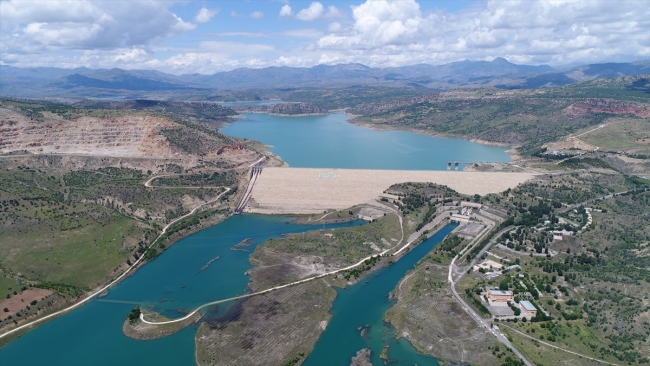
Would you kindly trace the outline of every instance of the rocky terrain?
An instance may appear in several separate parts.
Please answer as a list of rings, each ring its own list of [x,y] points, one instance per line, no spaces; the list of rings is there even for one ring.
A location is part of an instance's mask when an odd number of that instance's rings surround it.
[[[589,112],[596,113],[619,114],[625,115],[630,114],[642,118],[650,118],[650,105],[641,103],[619,101],[610,99],[597,99],[573,104],[566,108],[565,111],[568,115],[583,115]]]
[[[256,113],[267,113],[275,115],[287,115],[291,116],[304,115],[325,115],[329,113],[327,109],[321,108],[310,102],[305,103],[284,103],[268,105],[234,107],[234,109],[239,112]]]
[[[223,162],[211,164],[218,168],[235,166],[239,156],[245,160],[249,159],[252,152],[235,140],[203,124],[188,122],[182,119],[131,110],[81,109],[75,107],[18,103],[10,101],[0,101],[0,153],[5,154],[63,155],[92,156],[108,159],[120,158],[135,159],[153,159],[158,161],[156,165],[167,160],[185,168],[199,164],[199,160],[206,159]]]

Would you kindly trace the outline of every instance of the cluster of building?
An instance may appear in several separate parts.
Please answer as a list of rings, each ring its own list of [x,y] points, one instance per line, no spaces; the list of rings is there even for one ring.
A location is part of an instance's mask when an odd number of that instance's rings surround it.
[[[514,296],[513,292],[509,291],[497,290],[489,290],[487,296],[490,303],[503,303],[514,302]],[[521,317],[525,317],[530,318],[536,316],[537,312],[537,308],[529,301],[525,300],[521,300],[518,305],[521,310]]]
[[[483,206],[479,203],[461,202],[461,209],[456,213],[452,214],[450,218],[452,222],[460,223],[464,223],[469,222],[472,215],[475,209],[478,210]]]

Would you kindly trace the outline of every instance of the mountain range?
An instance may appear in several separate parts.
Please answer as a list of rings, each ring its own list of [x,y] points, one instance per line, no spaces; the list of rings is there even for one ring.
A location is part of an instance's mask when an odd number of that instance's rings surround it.
[[[86,98],[117,99],[149,98],[154,99],[186,98],[199,99],[217,91],[227,91],[253,89],[333,88],[369,86],[421,88],[444,90],[461,87],[475,87],[490,86],[509,89],[516,88],[532,88],[560,86],[599,78],[634,75],[650,73],[650,60],[627,63],[606,63],[582,65],[563,70],[557,70],[547,65],[534,66],[514,64],[503,58],[497,58],[492,61],[462,61],[439,65],[420,64],[411,66],[376,68],[354,63],[331,65],[319,65],[307,68],[287,67],[271,67],[259,69],[241,68],[209,75],[195,74],[175,75],[149,70],[98,69],[80,68],[69,69],[45,67],[25,68],[0,65],[0,95],[9,97],[82,99]]]

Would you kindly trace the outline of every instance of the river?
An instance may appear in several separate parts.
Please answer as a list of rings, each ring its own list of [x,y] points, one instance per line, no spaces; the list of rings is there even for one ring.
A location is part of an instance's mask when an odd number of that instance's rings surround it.
[[[138,303],[173,318],[179,317],[186,311],[206,302],[231,297],[244,292],[249,279],[243,273],[251,267],[248,261],[249,252],[230,250],[234,245],[249,237],[255,242],[245,249],[252,251],[256,245],[282,234],[316,229],[312,226],[289,224],[286,217],[239,215],[183,239],[110,290],[107,296],[92,300],[80,308],[37,327],[0,349],[0,365],[195,365],[194,327],[188,327],[175,334],[158,340],[140,341],[125,337],[121,330],[125,314]],[[250,114],[222,129],[227,134],[258,140],[273,146],[272,151],[293,166],[307,167],[445,170],[447,161],[509,161],[505,148],[482,145],[458,139],[446,139],[400,131],[377,131],[347,123],[347,117],[340,112],[326,116],[290,117]],[[374,350],[374,364],[380,364],[377,358],[383,344],[387,342],[391,344],[390,356],[404,363],[435,364],[435,359],[418,355],[407,341],[394,339],[391,329],[382,323],[383,315],[391,305],[386,297],[406,271],[451,229],[448,227],[409,253],[391,267],[379,271],[360,283],[345,290],[340,290],[332,311],[335,315],[307,361],[308,365],[324,364],[320,360],[330,360],[336,364],[346,364],[354,352],[368,346]],[[368,339],[361,338],[356,328],[367,323],[371,325]],[[334,227],[360,224],[353,222],[325,226]],[[206,269],[201,269],[218,256]]]
[[[184,311],[195,308],[204,303],[241,294],[246,290],[249,277],[243,273],[252,268],[247,259],[256,246],[271,238],[276,238],[284,234],[320,229],[324,226],[290,224],[287,217],[252,215],[235,215],[221,223],[184,238],[166,250],[163,254],[111,289],[107,296],[92,300],[80,308],[46,323],[31,331],[0,349],[0,366],[47,365],[195,365],[194,327],[188,327],[177,333],[161,339],[149,341],[139,341],[123,336],[122,325],[126,314],[138,304],[173,318],[181,317]],[[248,238],[254,241],[252,245],[240,248],[248,251],[230,250],[233,246]],[[359,221],[325,225],[325,228],[347,227],[364,223]],[[206,268],[201,270],[209,261],[219,257]]]
[[[390,346],[388,354],[394,365],[437,365],[436,360],[432,357],[419,354],[405,338],[396,339],[394,335],[395,328],[383,322],[384,314],[393,305],[388,300],[388,295],[411,268],[450,232],[456,227],[449,224],[430,238],[411,250],[393,265],[382,269],[346,289],[337,289],[338,295],[334,302],[331,312],[333,316],[325,331],[317,342],[311,354],[303,365],[308,366],[333,365],[349,365],[351,357],[359,350],[368,347],[372,350],[372,365],[383,365],[383,361],[379,357],[385,344]],[[360,327],[370,326],[366,337],[361,337]]]

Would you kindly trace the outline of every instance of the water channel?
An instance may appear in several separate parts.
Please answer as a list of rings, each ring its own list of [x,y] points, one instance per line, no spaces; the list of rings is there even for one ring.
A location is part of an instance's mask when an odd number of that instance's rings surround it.
[[[235,215],[221,223],[184,238],[166,250],[163,254],[111,289],[107,296],[93,300],[80,308],[46,323],[31,331],[0,349],[0,365],[188,365],[195,364],[194,328],[190,327],[168,337],[150,341],[140,341],[128,338],[122,334],[122,325],[126,314],[137,304],[150,308],[172,318],[179,318],[185,310],[193,309],[204,303],[241,294],[246,290],[249,277],[243,274],[251,267],[247,259],[255,247],[271,238],[276,238],[284,234],[324,228],[322,226],[290,224],[287,217],[252,215]],[[347,227],[365,223],[359,220],[351,222],[325,225],[325,228]],[[233,246],[248,238],[254,242],[251,246],[239,248],[249,251],[231,250]],[[205,269],[201,270],[210,260],[219,257]],[[219,308],[224,312],[227,305]]]
[[[249,277],[243,273],[251,267],[248,261],[249,252],[230,250],[234,245],[249,237],[255,243],[245,249],[252,251],[256,245],[283,234],[317,229],[313,226],[291,224],[286,217],[238,215],[181,240],[157,258],[111,289],[107,296],[93,300],[80,308],[37,327],[0,349],[0,365],[195,365],[194,326],[164,338],[150,341],[137,341],[124,336],[121,329],[125,314],[138,304],[175,318],[203,303],[234,296],[245,292]],[[228,134],[258,140],[273,146],[272,150],[292,166],[309,167],[445,170],[447,161],[508,161],[505,148],[481,145],[462,140],[439,138],[400,131],[377,131],[349,124],[344,113],[334,113],[327,116],[303,117],[283,117],[252,113],[222,129]],[[334,303],[332,320],[307,361],[308,365],[347,365],[354,352],[369,346],[374,352],[373,364],[381,364],[378,356],[384,344],[391,344],[390,358],[399,360],[399,364],[435,364],[435,359],[417,354],[406,340],[395,340],[391,328],[382,323],[383,315],[391,305],[386,297],[406,271],[452,229],[447,226],[441,232],[413,250],[392,266],[377,272],[365,280],[345,290],[338,290],[339,295]],[[357,326],[371,324],[367,338],[361,338]],[[361,224],[352,222],[325,226],[330,228]],[[201,270],[211,260],[219,257],[206,268]],[[219,311],[225,311],[226,304]]]
[[[454,225],[448,225],[424,242],[410,251],[392,266],[384,268],[356,284],[345,289],[337,289],[338,295],[334,302],[331,312],[333,316],[325,331],[317,342],[311,354],[303,365],[308,366],[333,365],[348,365],[356,352],[364,348],[371,348],[373,365],[382,365],[385,363],[379,357],[385,344],[390,346],[388,353],[392,365],[438,365],[434,358],[419,354],[405,338],[396,339],[394,334],[395,328],[383,322],[384,313],[393,305],[388,300],[388,295],[411,268],[450,232],[454,229]],[[366,327],[370,325],[366,337],[361,337],[360,327]]]

